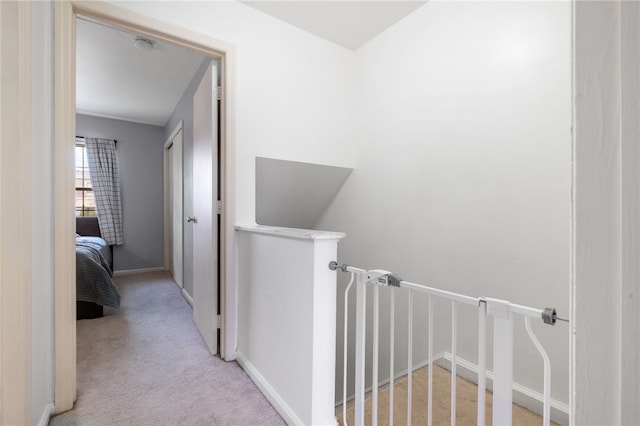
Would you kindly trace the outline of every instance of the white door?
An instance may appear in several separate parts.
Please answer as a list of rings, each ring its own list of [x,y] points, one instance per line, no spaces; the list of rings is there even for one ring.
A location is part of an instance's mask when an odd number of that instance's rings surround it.
[[[194,225],[193,240],[193,309],[194,321],[211,353],[217,353],[217,310],[218,282],[218,254],[217,181],[218,177],[217,142],[217,97],[215,92],[217,85],[217,67],[212,63],[205,74],[193,98],[193,208],[194,220],[190,221]]]
[[[175,282],[182,288],[183,286],[183,228],[184,224],[183,211],[183,147],[182,130],[179,130],[173,139],[169,148],[170,201],[171,227],[171,270]]]

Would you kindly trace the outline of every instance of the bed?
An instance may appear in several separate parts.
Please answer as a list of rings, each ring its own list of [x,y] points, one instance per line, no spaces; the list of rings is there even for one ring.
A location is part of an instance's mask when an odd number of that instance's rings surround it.
[[[120,296],[112,280],[113,258],[112,249],[101,236],[99,225],[96,217],[76,217],[76,282],[77,320],[103,317],[104,313],[104,306],[119,308]]]

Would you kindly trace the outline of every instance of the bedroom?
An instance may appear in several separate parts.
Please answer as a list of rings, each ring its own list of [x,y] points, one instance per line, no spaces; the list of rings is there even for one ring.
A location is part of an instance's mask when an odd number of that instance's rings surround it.
[[[192,96],[210,61],[200,54],[154,41],[140,48],[135,45],[141,38],[134,34],[85,20],[77,20],[77,113],[76,117],[77,153],[86,155],[85,142],[86,138],[101,138],[115,141],[120,174],[122,243],[113,247],[113,273],[121,274],[162,270],[165,266],[164,237],[164,174],[166,142],[178,124],[183,127],[185,173],[190,182],[193,129]],[[175,278],[184,288],[187,297],[192,297],[192,264],[189,260],[192,252],[192,230],[185,225],[185,248],[184,277]],[[76,209],[78,216],[96,216],[94,197],[83,197],[86,191],[76,189]],[[184,202],[185,216],[192,215],[192,191],[185,186]],[[82,207],[84,198],[89,204],[88,210]]]

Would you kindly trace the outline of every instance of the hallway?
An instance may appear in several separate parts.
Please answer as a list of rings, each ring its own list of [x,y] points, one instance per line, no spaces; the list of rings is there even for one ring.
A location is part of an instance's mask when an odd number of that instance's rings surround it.
[[[235,362],[226,362],[209,354],[192,320],[192,310],[167,272],[153,272],[117,277],[114,280],[121,294],[121,306],[119,311],[105,309],[105,318],[77,321],[78,379],[78,399],[73,410],[52,418],[49,425],[277,425],[285,423],[259,390]]]

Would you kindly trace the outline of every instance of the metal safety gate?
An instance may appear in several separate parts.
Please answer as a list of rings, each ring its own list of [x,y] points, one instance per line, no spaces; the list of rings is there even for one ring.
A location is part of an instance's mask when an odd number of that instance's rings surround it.
[[[523,317],[528,335],[543,359],[544,367],[543,404],[543,425],[548,426],[550,422],[550,360],[542,345],[531,329],[531,319],[540,320],[549,325],[554,325],[559,318],[553,308],[538,309],[515,304],[502,300],[484,297],[476,298],[405,281],[393,273],[383,270],[365,270],[344,264],[340,266],[336,261],[329,263],[329,268],[352,274],[344,293],[344,309],[343,400],[342,409],[343,421],[346,426],[347,408],[348,302],[349,293],[355,281],[356,288],[355,365],[355,425],[364,425],[365,413],[365,385],[366,301],[367,287],[373,288],[372,380],[372,424],[377,426],[378,410],[378,397],[379,307],[379,287],[405,288],[409,291],[408,326],[408,376],[407,420],[411,423],[412,382],[413,292],[420,292],[428,295],[428,400],[427,423],[431,426],[433,418],[433,302],[434,297],[451,301],[452,338],[451,342],[451,426],[456,424],[457,307],[461,304],[472,305],[478,308],[478,371],[478,394],[477,425],[485,425],[487,317],[493,317],[493,425],[512,425],[513,353],[513,335],[514,313]],[[390,292],[390,367],[389,424],[393,426],[394,388],[394,345],[395,291]]]

